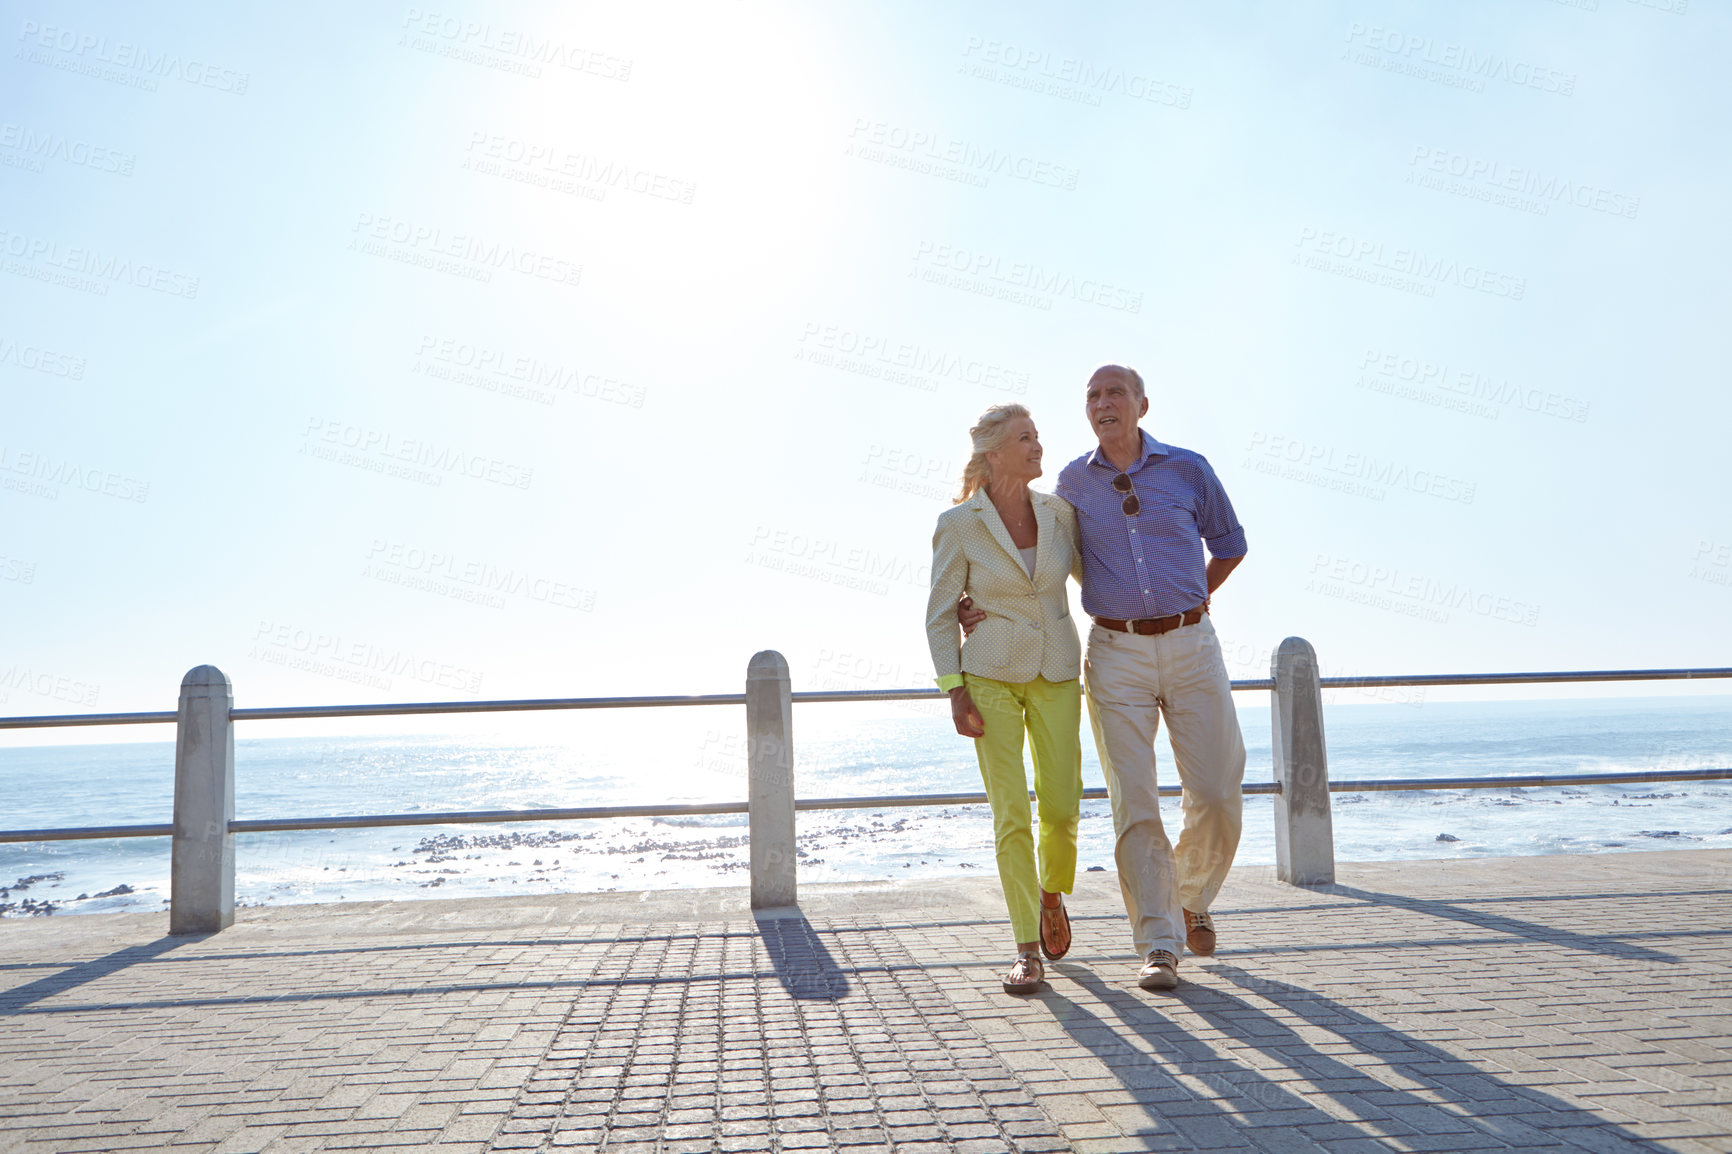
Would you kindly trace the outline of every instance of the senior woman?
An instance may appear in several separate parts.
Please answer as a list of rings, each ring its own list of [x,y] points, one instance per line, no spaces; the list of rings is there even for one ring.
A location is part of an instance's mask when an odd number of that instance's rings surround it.
[[[1056,960],[1069,950],[1071,934],[1062,896],[1074,887],[1080,798],[1081,651],[1064,582],[1078,563],[1074,509],[1058,497],[1031,491],[1028,483],[1041,475],[1042,447],[1027,408],[1007,403],[989,408],[970,431],[972,451],[955,506],[938,517],[926,627],[939,686],[948,691],[956,732],[974,738],[979,765],[992,807],[998,869],[1018,953],[1001,984],[1008,994],[1034,993],[1044,978],[1041,954]],[[1040,827],[1038,865],[1022,751],[1025,729],[1032,755]],[[988,616],[959,644],[956,605],[965,592]]]

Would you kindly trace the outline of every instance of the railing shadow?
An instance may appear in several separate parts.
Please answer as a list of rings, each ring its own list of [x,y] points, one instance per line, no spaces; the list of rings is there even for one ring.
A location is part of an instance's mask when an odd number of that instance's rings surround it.
[[[1322,892],[1438,918],[1455,921],[1484,930],[1501,933],[1534,941],[1632,961],[1675,964],[1681,961],[1676,955],[1633,944],[1613,936],[1582,934],[1550,924],[1522,920],[1491,912],[1462,907],[1446,901],[1421,899],[1406,895],[1369,891],[1341,884],[1313,887]]]
[[[63,967],[56,973],[8,990],[0,991],[0,1016],[9,1016],[23,1012],[27,1006],[113,974],[135,964],[152,960],[169,951],[190,941],[199,940],[199,936],[166,936],[145,944],[124,948],[98,959]]]
[[[776,976],[790,996],[798,1000],[835,1001],[846,997],[851,989],[847,976],[802,913],[796,909],[755,913],[758,933]]]
[[[1185,982],[1172,996],[1256,1060],[1237,1059],[1196,1036],[1161,1010],[1161,1002],[1112,986],[1082,966],[1057,967],[1111,1013],[1110,1021],[1055,990],[1042,998],[1066,1034],[1105,1063],[1148,1120],[1138,1128],[1128,1106],[1116,1112],[1119,1127],[1164,1149],[1174,1141],[1204,1149],[1311,1148],[1296,1132],[1326,1149],[1369,1141],[1385,1145],[1412,1137],[1433,1143],[1448,1134],[1452,1149],[1474,1146],[1570,1146],[1557,1131],[1580,1136],[1591,1130],[1594,1149],[1664,1150],[1592,1112],[1533,1088],[1507,1083],[1473,1063],[1308,989],[1261,978],[1227,965],[1207,969],[1302,1020],[1305,1033],[1235,993]],[[1344,1047],[1373,1058],[1377,1067],[1395,1076],[1385,1082],[1338,1056]],[[1311,1087],[1304,1094],[1290,1087],[1296,1076]],[[1125,1040],[1129,1034],[1148,1044],[1146,1050]]]

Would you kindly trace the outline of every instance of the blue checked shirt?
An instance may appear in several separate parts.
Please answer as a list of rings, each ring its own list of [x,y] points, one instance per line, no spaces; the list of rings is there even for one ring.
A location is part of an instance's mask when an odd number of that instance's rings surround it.
[[[1111,485],[1119,471],[1098,448],[1069,463],[1061,472],[1054,492],[1076,509],[1082,561],[1082,605],[1089,615],[1121,619],[1165,617],[1191,609],[1208,599],[1203,542],[1213,557],[1234,558],[1247,553],[1246,540],[1226,493],[1203,455],[1159,442],[1141,429],[1143,453],[1128,470],[1141,506],[1135,517],[1122,512],[1125,495]]]

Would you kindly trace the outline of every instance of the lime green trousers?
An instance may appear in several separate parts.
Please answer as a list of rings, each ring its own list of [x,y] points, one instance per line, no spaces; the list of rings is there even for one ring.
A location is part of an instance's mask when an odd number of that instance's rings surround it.
[[[1082,690],[1078,679],[1055,683],[1039,678],[1022,684],[963,674],[971,698],[984,723],[984,736],[975,740],[977,758],[993,814],[997,866],[1016,942],[1038,941],[1039,891],[1071,893],[1075,882],[1079,809],[1082,792],[1080,730]],[[1039,827],[1038,865],[1023,751],[1025,730],[1032,756]]]

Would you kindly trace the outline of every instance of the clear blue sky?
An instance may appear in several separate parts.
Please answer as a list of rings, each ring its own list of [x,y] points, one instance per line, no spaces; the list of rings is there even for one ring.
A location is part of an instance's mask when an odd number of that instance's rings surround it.
[[[1098,363],[1132,363],[1151,383],[1150,432],[1211,459],[1246,525],[1251,553],[1215,605],[1235,674],[1259,677],[1281,637],[1309,637],[1330,673],[1728,664],[1732,652],[1732,537],[1724,449],[1729,412],[1728,15],[1701,0],[1511,0],[1471,4],[1127,4],[1085,13],[1045,4],[276,6],[5,5],[0,126],[0,713],[171,708],[181,673],[207,661],[229,672],[240,705],[734,690],[754,650],[783,650],[799,688],[929,684],[921,621],[932,524],[952,493],[977,413],[1006,398],[1030,405],[1056,468],[1090,446],[1081,388]]]

